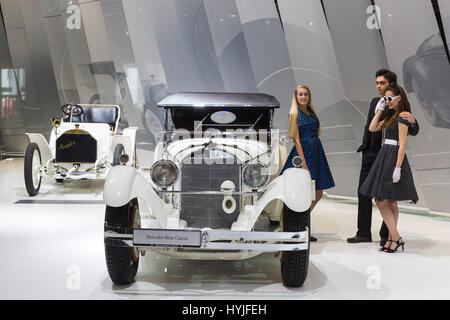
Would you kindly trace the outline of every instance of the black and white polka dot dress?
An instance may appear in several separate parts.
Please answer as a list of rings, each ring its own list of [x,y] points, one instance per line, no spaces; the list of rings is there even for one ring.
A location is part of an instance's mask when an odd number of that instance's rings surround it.
[[[401,168],[401,179],[396,183],[393,182],[393,174],[397,161],[398,145],[383,144],[372,166],[366,179],[360,189],[360,193],[378,200],[411,201],[416,204],[418,197],[413,178],[412,172],[407,158],[405,153]],[[390,127],[384,129],[384,139],[389,139],[398,141],[398,122],[408,125],[408,121],[401,118],[399,118],[392,123]]]

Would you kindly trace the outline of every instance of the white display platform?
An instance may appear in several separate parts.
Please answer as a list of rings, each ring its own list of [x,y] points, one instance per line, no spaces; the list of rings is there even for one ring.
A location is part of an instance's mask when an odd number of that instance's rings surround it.
[[[61,186],[53,182],[36,197],[31,197],[36,203],[16,203],[21,200],[30,200],[26,192],[23,180],[23,159],[0,160],[0,299],[244,299],[450,299],[450,235],[450,219],[443,217],[430,217],[400,213],[399,229],[406,243],[404,252],[390,254],[378,252],[378,230],[382,218],[377,210],[373,210],[373,243],[349,244],[344,240],[355,234],[357,207],[353,204],[325,199],[318,204],[312,215],[312,231],[319,241],[311,244],[310,266],[307,280],[302,288],[295,289],[283,287],[281,280],[279,259],[269,252],[248,260],[236,261],[199,261],[179,260],[148,252],[141,260],[135,284],[123,287],[113,285],[107,273],[104,254],[103,231],[105,205],[101,203],[102,182],[79,181]]]

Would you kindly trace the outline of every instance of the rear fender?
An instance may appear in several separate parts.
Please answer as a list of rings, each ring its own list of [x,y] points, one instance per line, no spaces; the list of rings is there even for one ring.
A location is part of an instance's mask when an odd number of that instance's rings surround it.
[[[110,161],[112,162],[114,152],[115,148],[118,144],[122,144],[124,146],[125,152],[129,156],[129,160],[126,165],[132,165],[136,162],[134,160],[136,156],[135,153],[135,142],[137,127],[130,127],[125,129],[124,128],[122,135],[113,136],[109,157]]]

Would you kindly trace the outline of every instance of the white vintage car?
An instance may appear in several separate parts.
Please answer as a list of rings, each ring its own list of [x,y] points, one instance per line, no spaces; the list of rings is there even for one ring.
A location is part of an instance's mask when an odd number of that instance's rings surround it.
[[[157,145],[154,154],[154,162],[148,178],[131,166],[120,165],[112,168],[105,182],[104,197],[106,204],[104,236],[107,269],[113,282],[119,286],[133,282],[137,272],[140,256],[149,250],[175,258],[206,260],[230,260],[251,258],[264,252],[280,253],[282,279],[285,286],[302,287],[307,275],[309,259],[309,210],[312,199],[313,184],[309,172],[301,167],[300,157],[294,159],[294,166],[279,174],[286,158],[285,146],[280,145],[279,130],[272,128],[273,113],[280,104],[273,96],[253,93],[175,93],[165,98],[157,105],[165,111],[164,140]],[[270,226],[268,219],[281,222],[275,232],[254,230],[259,219],[265,219],[266,225]],[[151,219],[140,219],[143,211]]]
[[[105,179],[111,167],[120,163],[121,154],[127,154],[128,158],[121,160],[129,165],[135,165],[135,145],[136,127],[126,128],[119,134],[120,109],[117,105],[67,104],[62,106],[62,111],[65,117],[52,119],[53,128],[48,142],[42,134],[32,133],[26,133],[30,141],[25,152],[24,169],[24,178],[27,191],[30,196],[34,196],[38,194],[41,184],[42,178],[47,175],[52,176],[60,183],[67,179]]]

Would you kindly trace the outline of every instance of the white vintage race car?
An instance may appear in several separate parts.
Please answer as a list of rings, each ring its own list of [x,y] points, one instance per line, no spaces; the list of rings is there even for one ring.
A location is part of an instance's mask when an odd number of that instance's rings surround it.
[[[301,167],[300,157],[294,158],[294,166],[279,174],[286,158],[285,146],[280,145],[279,130],[272,128],[273,112],[280,104],[274,97],[264,94],[238,93],[177,93],[168,96],[157,105],[165,110],[164,139],[156,147],[150,177],[146,177],[131,166],[120,165],[112,168],[105,182],[104,199],[106,203],[104,238],[107,267],[110,277],[115,284],[124,285],[134,281],[139,262],[139,256],[149,250],[175,258],[206,260],[230,260],[251,258],[264,252],[280,253],[283,284],[290,287],[302,286],[307,276],[309,257],[309,210],[314,188],[309,172]],[[255,225],[260,218],[267,222],[267,216],[270,220],[282,222],[276,232],[255,230]],[[141,219],[142,212],[151,219]]]
[[[53,126],[48,143],[42,134],[32,133],[26,133],[30,141],[25,152],[24,169],[24,175],[26,188],[29,195],[34,196],[38,194],[41,184],[42,178],[47,175],[54,177],[57,182],[62,182],[66,179],[105,179],[111,167],[120,163],[122,154],[127,154],[128,158],[122,157],[122,162],[135,166],[135,145],[136,127],[125,128],[120,134],[118,127],[120,116],[120,108],[116,105],[109,105],[67,104],[62,106],[62,111],[65,117],[52,119]]]

